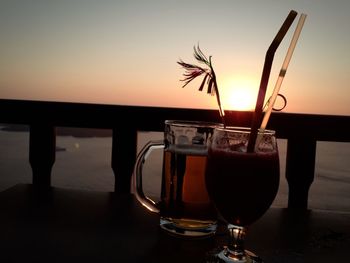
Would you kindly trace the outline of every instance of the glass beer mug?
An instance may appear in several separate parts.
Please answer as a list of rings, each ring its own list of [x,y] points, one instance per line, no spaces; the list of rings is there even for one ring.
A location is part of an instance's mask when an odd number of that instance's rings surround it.
[[[177,236],[192,237],[202,237],[214,235],[216,229],[217,212],[208,195],[205,184],[205,173],[207,158],[209,140],[213,134],[214,128],[221,124],[195,121],[187,121],[165,120],[164,141],[152,141],[148,142],[138,155],[134,169],[133,178],[133,189],[138,201],[151,211],[160,214],[160,227],[167,232]],[[156,149],[163,149],[163,160],[161,190],[161,197],[158,203],[153,200],[144,193],[142,186],[142,180],[143,166],[150,153]]]

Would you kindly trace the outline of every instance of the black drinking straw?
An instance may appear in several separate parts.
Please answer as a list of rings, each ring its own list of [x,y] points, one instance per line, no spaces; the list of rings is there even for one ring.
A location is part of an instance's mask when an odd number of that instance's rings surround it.
[[[266,53],[264,65],[258,95],[255,110],[253,116],[251,127],[251,131],[249,139],[247,151],[250,152],[254,152],[258,131],[262,117],[263,107],[265,96],[269,78],[273,60],[275,52],[292,24],[294,20],[298,13],[292,9],[282,25],[280,29],[273,40]]]

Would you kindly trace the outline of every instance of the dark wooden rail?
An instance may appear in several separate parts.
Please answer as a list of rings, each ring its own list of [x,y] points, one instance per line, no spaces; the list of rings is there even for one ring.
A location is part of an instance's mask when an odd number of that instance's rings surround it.
[[[136,155],[137,137],[137,131],[163,131],[164,120],[171,119],[203,120],[208,121],[221,122],[217,110],[188,109],[180,108],[150,107],[91,104],[37,101],[12,100],[0,99],[0,123],[25,124],[30,126],[30,150],[29,158],[33,173],[33,184],[41,189],[50,188],[51,169],[55,160],[55,127],[71,127],[113,129],[112,146],[112,157],[111,164],[115,177],[115,192],[130,192],[130,180]],[[288,208],[306,209],[309,188],[314,178],[314,173],[316,149],[316,141],[350,142],[350,116],[339,116],[284,113],[273,113],[270,118],[268,128],[276,130],[277,137],[287,139],[286,177],[289,184],[289,195]],[[250,126],[252,116],[252,112],[226,111],[228,124],[238,126]]]

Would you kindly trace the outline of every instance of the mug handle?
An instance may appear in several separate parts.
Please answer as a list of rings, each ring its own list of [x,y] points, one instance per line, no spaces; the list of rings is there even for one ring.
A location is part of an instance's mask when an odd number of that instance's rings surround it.
[[[133,186],[134,192],[138,201],[149,210],[156,213],[159,213],[159,207],[158,207],[156,202],[149,197],[145,195],[143,189],[142,185],[143,169],[144,164],[151,152],[156,149],[164,149],[165,145],[163,140],[157,140],[155,141],[149,141],[142,149],[139,153],[136,159],[136,161],[133,173]]]

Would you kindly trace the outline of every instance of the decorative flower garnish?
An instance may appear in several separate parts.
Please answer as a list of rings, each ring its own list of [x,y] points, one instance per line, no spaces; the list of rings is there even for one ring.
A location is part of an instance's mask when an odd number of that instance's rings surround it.
[[[207,93],[212,95],[216,95],[219,108],[220,116],[222,117],[223,123],[225,126],[224,115],[225,115],[221,105],[220,97],[216,77],[215,72],[213,68],[210,55],[208,59],[201,50],[198,45],[196,48],[194,45],[194,56],[196,60],[200,63],[205,65],[207,67],[203,67],[196,65],[186,63],[181,60],[177,62],[180,65],[186,70],[184,74],[183,73],[184,79],[180,80],[186,83],[181,87],[184,87],[190,83],[191,81],[200,76],[204,75],[204,77],[199,88],[199,91],[203,91],[204,88],[207,84]]]

